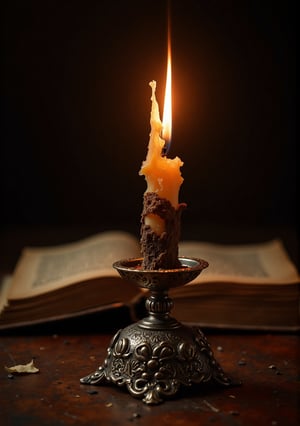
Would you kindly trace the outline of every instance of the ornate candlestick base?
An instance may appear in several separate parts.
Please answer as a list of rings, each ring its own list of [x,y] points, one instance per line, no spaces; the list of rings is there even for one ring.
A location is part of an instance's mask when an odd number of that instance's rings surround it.
[[[108,349],[108,354],[103,364],[93,373],[79,380],[84,384],[97,385],[107,381],[120,386],[125,385],[132,396],[143,399],[146,404],[157,404],[168,398],[175,396],[181,387],[213,380],[222,385],[228,386],[232,383],[215,359],[209,343],[199,328],[185,326],[169,315],[173,303],[167,293],[168,289],[185,284],[193,280],[202,270],[208,266],[207,262],[199,259],[180,257],[182,268],[169,270],[142,270],[140,267],[142,259],[129,259],[118,261],[113,265],[124,279],[135,281],[139,286],[150,290],[150,295],[146,301],[146,305],[149,315],[145,318],[117,332]]]

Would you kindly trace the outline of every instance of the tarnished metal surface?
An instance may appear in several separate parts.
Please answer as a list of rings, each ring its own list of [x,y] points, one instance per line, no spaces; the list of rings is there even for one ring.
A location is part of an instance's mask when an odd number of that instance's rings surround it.
[[[157,404],[177,394],[182,386],[189,386],[212,380],[226,386],[230,385],[231,381],[225,374],[215,359],[209,344],[203,333],[198,329],[193,330],[183,326],[177,328],[161,330],[144,329],[137,323],[117,332],[108,349],[108,355],[103,365],[94,373],[81,379],[81,383],[94,385],[106,382],[111,382],[120,386],[125,385],[132,396],[143,399],[146,404]]]
[[[181,257],[180,262],[183,267],[170,270],[141,270],[142,259],[127,259],[113,264],[123,278],[136,282],[141,287],[146,288],[151,292],[145,304],[149,315],[142,320],[119,331],[115,336],[108,349],[108,355],[103,364],[93,373],[80,379],[81,383],[94,385],[109,382],[121,386],[125,386],[131,395],[141,399],[147,404],[157,404],[179,393],[181,386],[203,383],[213,380],[223,385],[229,386],[232,382],[225,374],[215,359],[209,343],[200,329],[187,327],[177,322],[175,318],[170,317],[170,313],[173,303],[166,293],[168,289],[186,284],[200,274],[203,269],[208,266],[208,262],[198,259]]]

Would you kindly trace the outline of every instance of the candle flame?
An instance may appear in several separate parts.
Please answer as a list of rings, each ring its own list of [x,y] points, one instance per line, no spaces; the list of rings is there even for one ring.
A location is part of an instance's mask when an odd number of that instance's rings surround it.
[[[172,86],[171,63],[171,48],[170,37],[168,40],[168,54],[167,67],[166,84],[164,104],[163,119],[162,126],[163,124],[162,133],[162,137],[166,143],[165,148],[165,152],[167,152],[171,142],[172,124]]]

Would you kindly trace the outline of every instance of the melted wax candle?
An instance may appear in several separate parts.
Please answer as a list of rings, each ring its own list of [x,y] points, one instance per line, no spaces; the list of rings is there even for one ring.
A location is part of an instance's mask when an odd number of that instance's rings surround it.
[[[152,94],[151,98],[152,104],[150,121],[151,129],[147,155],[146,159],[143,163],[139,174],[145,176],[147,184],[147,188],[146,192],[151,193],[155,193],[161,198],[169,200],[173,207],[177,209],[179,204],[178,203],[179,190],[183,180],[180,170],[183,163],[179,157],[171,159],[162,154],[166,144],[165,140],[161,138],[163,127],[162,123],[160,119],[159,108],[155,95],[156,85],[156,81],[149,82],[152,89]],[[164,221],[159,217],[151,214],[146,219],[147,223],[157,234],[161,234],[164,230]]]
[[[144,207],[142,217],[141,242],[142,249],[141,250],[144,257],[143,266],[147,269],[165,269],[179,267],[178,254],[178,244],[180,229],[180,220],[181,210],[186,206],[183,203],[179,204],[178,199],[180,187],[183,181],[180,170],[183,163],[180,158],[176,157],[171,159],[164,155],[165,141],[161,136],[163,128],[159,113],[159,107],[155,96],[156,82],[152,81],[150,85],[152,89],[152,104],[150,121],[151,127],[150,137],[146,159],[143,163],[139,174],[144,175],[147,183],[147,187],[144,197]]]

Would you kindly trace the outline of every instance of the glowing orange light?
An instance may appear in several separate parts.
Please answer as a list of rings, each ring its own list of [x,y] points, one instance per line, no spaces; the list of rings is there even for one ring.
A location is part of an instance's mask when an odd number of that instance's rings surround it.
[[[172,85],[171,62],[171,49],[170,36],[168,39],[168,54],[167,67],[166,84],[164,104],[163,119],[162,123],[163,127],[162,132],[162,137],[166,142],[167,144],[171,142],[172,124]]]

